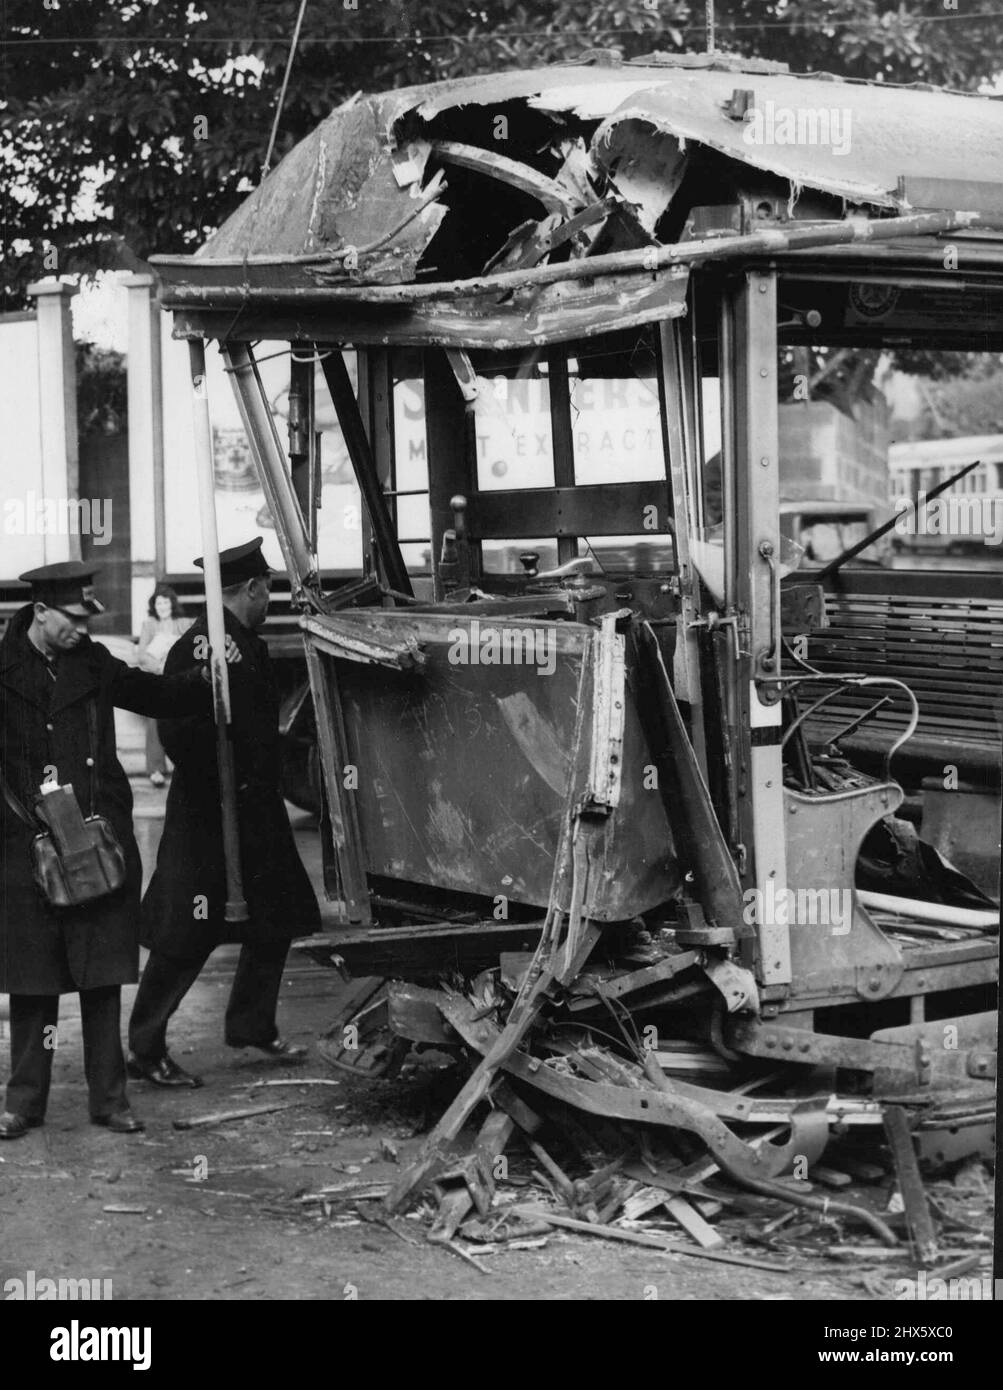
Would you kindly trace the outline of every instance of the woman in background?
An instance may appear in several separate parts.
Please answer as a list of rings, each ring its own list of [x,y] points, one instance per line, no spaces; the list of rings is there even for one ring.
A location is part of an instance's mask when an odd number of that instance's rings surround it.
[[[177,592],[165,583],[157,583],[149,603],[149,616],[143,623],[139,639],[138,664],[141,669],[157,674],[163,674],[166,657],[172,646],[194,621],[183,616]],[[146,720],[146,751],[147,773],[152,784],[158,787],[165,786],[167,768],[165,754],[159,738],[156,719]]]

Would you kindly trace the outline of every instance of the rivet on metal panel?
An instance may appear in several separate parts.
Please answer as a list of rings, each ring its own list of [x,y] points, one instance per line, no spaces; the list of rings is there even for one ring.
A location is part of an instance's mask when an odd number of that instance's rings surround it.
[[[760,376],[765,379],[768,375],[768,369],[764,367],[760,369]]]
[[[768,467],[770,463],[769,457],[765,456],[760,458],[760,465],[763,467]]]

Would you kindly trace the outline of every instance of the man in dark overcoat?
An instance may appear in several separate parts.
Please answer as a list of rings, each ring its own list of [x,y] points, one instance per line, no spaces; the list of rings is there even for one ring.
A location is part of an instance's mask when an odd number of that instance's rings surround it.
[[[10,993],[11,1071],[0,1127],[0,1139],[17,1139],[44,1120],[51,1075],[60,994],[79,991],[85,1065],[91,1120],[122,1134],[144,1128],[129,1109],[119,1023],[121,985],[137,980],[141,865],[132,825],[132,793],[117,756],[113,711],[115,706],[153,717],[211,709],[210,691],[198,668],[167,678],[132,669],[87,635],[90,617],[104,609],[93,593],[93,567],[73,561],[51,565],[20,576],[32,585],[32,601],[13,616],[0,644],[0,769],[6,786],[0,802],[0,873],[0,992]],[[53,782],[72,785],[84,817],[93,811],[109,820],[125,853],[126,883],[113,893],[72,909],[51,907],[34,883],[30,845],[42,825],[32,822],[40,785]]]
[[[306,1050],[279,1039],[276,1021],[277,1001],[290,940],[319,929],[318,902],[298,853],[280,789],[279,699],[266,644],[257,634],[267,614],[271,581],[260,538],[220,554],[226,632],[237,646],[242,660],[230,670],[230,700],[240,857],[248,921],[229,925],[224,919],[226,892],[220,786],[212,715],[166,719],[158,723],[162,744],[175,766],[155,872],[142,904],[141,941],[150,951],[129,1023],[129,1073],[163,1086],[201,1086],[168,1055],[167,1024],[214,949],[224,943],[242,944],[225,1018],[225,1042],[233,1048],[255,1047],[279,1061],[301,1061]],[[209,632],[205,610],[171,649],[165,673],[181,673],[196,664]]]

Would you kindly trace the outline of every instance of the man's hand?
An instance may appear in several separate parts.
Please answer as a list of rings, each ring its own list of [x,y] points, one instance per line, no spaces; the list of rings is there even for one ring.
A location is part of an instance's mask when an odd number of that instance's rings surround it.
[[[228,665],[242,662],[242,655],[232,636],[227,635],[225,641],[225,658]],[[199,670],[204,681],[211,684],[211,675],[208,665],[203,665]]]

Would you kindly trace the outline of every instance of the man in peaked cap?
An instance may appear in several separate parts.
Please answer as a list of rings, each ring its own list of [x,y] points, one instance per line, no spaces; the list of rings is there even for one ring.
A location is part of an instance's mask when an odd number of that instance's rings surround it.
[[[280,788],[279,698],[266,645],[257,634],[267,615],[271,580],[260,537],[220,554],[225,627],[243,658],[230,674],[230,702],[241,868],[249,920],[229,925],[224,918],[226,895],[220,791],[212,715],[160,720],[160,740],[175,766],[155,873],[143,901],[141,941],[151,949],[129,1023],[130,1074],[164,1087],[200,1086],[202,1080],[187,1073],[168,1055],[167,1024],[217,945],[239,942],[241,950],[225,1016],[225,1042],[233,1048],[253,1047],[277,1061],[301,1061],[306,1050],[279,1039],[276,1021],[277,1001],[290,940],[320,927],[317,900],[296,849]],[[173,674],[193,665],[209,631],[205,610],[171,649],[164,670]]]
[[[137,979],[141,865],[132,825],[132,795],[116,751],[113,711],[116,706],[149,716],[209,714],[212,700],[200,667],[168,678],[131,668],[89,637],[88,622],[105,610],[95,595],[93,566],[70,560],[33,570],[20,577],[31,586],[31,601],[14,615],[0,643],[0,764],[4,785],[0,804],[3,886],[0,895],[0,991],[11,994],[11,1073],[0,1123],[0,1139],[19,1139],[45,1119],[60,995],[78,991],[91,1119],[117,1133],[135,1133],[144,1127],[131,1113],[126,1094],[126,1070],[119,1029],[120,988]],[[124,852],[127,880],[118,891],[74,908],[53,908],[37,889],[32,874],[30,844],[41,828],[33,812],[41,783],[72,784],[84,816],[93,812],[109,820]]]
[[[96,597],[94,584],[95,568],[80,561],[65,561],[34,569],[19,576],[19,582],[30,584],[32,600],[69,616],[88,618],[105,612],[105,607]],[[35,614],[44,624],[45,614]]]

